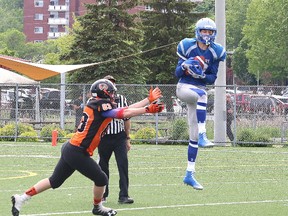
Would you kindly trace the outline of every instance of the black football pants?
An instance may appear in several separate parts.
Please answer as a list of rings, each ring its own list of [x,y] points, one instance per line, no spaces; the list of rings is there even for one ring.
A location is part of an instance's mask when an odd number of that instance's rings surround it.
[[[127,149],[126,142],[127,144],[126,133],[123,131],[118,134],[111,134],[103,136],[100,143],[98,147],[98,151],[100,159],[99,160],[99,164],[101,168],[106,174],[108,177],[108,182],[109,180],[109,161],[113,152],[114,152],[119,174],[119,189],[120,187],[119,197],[127,197],[128,195],[129,180],[128,173],[128,162]],[[108,197],[109,193],[109,190],[108,183],[103,197]]]

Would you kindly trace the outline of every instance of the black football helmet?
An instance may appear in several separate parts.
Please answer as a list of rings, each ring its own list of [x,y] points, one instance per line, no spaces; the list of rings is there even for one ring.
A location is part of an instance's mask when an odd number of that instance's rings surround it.
[[[100,79],[96,81],[91,85],[90,91],[92,96],[93,97],[97,97],[106,99],[108,98],[112,101],[114,101],[116,92],[117,90],[115,86],[110,80],[106,79]]]

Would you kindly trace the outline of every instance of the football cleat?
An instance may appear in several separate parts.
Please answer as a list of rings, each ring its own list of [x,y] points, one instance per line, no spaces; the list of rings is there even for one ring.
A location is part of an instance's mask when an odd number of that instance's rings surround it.
[[[199,147],[205,148],[209,148],[214,146],[214,144],[210,141],[209,141],[205,132],[203,133],[199,133],[198,144]]]
[[[186,171],[186,175],[183,180],[184,184],[186,184],[192,186],[194,189],[199,190],[203,190],[203,186],[195,179],[194,174],[194,173],[190,171]]]
[[[117,213],[117,211],[113,210],[114,209],[104,207],[100,202],[98,205],[94,205],[94,207],[92,211],[93,214],[95,215],[110,216],[115,216]]]
[[[129,197],[120,197],[118,201],[119,204],[133,204],[134,202],[134,200],[128,196]]]
[[[26,200],[23,199],[22,196],[21,196],[17,194],[15,195],[14,195],[11,197],[12,207],[11,211],[13,216],[19,216],[19,213],[22,206],[25,202]]]

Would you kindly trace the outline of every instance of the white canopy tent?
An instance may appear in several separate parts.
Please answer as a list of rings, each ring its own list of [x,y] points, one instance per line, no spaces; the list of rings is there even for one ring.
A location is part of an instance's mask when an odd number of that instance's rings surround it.
[[[37,84],[38,82],[34,80],[28,78],[24,76],[18,74],[14,72],[1,68],[0,69],[0,83],[3,84]]]
[[[83,64],[75,65],[54,65],[40,64],[28,62],[24,60],[18,59],[13,57],[0,55],[0,65],[1,65],[33,79],[39,81],[43,80],[47,78],[61,74],[61,86],[60,109],[60,124],[61,128],[64,128],[64,118],[65,98],[65,73],[68,72],[83,68],[100,64],[100,63]],[[36,107],[36,121],[39,116]]]

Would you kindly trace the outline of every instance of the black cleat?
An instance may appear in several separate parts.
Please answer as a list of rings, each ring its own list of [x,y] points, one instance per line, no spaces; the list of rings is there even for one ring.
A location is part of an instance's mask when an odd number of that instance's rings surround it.
[[[120,197],[118,201],[119,204],[130,204],[134,203],[134,200],[132,198],[128,197]]]
[[[19,211],[15,206],[17,197],[16,196],[18,195],[13,196],[11,197],[12,207],[11,211],[13,216],[19,216]]]
[[[94,205],[94,207],[92,211],[93,214],[95,215],[110,216],[115,216],[117,213],[117,211],[113,210],[114,209],[104,207],[102,204],[97,204],[99,205]]]

